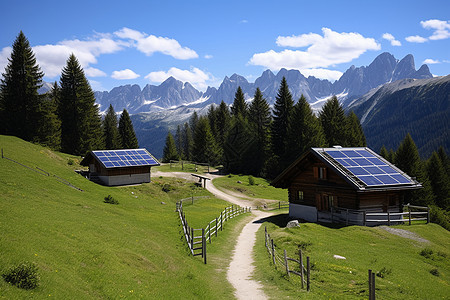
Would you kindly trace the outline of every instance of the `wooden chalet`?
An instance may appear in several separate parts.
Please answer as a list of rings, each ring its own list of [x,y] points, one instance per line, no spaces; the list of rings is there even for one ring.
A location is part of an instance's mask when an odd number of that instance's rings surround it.
[[[143,183],[147,183],[151,181],[151,167],[160,165],[158,161],[145,149],[126,149],[122,150],[108,150],[90,151],[79,164],[89,167],[88,178],[93,181],[109,186],[126,185]]]
[[[421,184],[400,170],[367,147],[357,148],[345,148],[336,146],[332,148],[312,148],[295,161],[272,182],[273,186],[280,188],[287,188],[289,197],[289,217],[297,218],[312,222],[322,221],[343,222],[354,224],[365,224],[366,213],[401,213],[405,191],[421,188]],[[401,214],[397,218],[401,220]]]

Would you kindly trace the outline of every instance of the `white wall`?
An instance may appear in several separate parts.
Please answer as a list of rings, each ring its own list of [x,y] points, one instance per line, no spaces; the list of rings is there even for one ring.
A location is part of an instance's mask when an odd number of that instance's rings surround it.
[[[150,173],[147,173],[143,174],[133,174],[129,175],[107,176],[99,176],[99,178],[104,184],[109,186],[122,185],[137,184],[142,183],[146,183],[150,182]]]
[[[303,219],[309,222],[317,222],[317,211],[316,207],[309,206],[297,204],[290,203],[289,206],[289,215],[292,219],[293,218]]]

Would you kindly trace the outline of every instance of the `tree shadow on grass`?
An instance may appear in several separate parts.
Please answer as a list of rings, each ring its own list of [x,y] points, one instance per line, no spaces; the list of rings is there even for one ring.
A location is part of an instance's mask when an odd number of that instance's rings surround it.
[[[289,217],[289,213],[282,213],[284,214],[280,214],[274,215],[256,220],[252,223],[263,223],[268,222],[273,224],[281,228],[282,228],[286,227],[287,223],[293,219]],[[351,225],[342,224],[336,223],[327,223],[319,222],[315,224],[317,224],[331,229],[339,229],[344,227],[351,226]],[[311,223],[304,220],[299,220],[299,223]]]

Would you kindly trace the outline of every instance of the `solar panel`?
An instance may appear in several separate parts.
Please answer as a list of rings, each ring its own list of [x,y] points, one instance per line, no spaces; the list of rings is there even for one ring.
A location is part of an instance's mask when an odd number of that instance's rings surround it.
[[[414,184],[414,182],[389,163],[385,161],[380,157],[365,148],[351,149],[344,149],[340,150],[332,148],[334,149],[324,149],[324,152],[330,156],[344,169],[345,169],[362,181],[368,186],[375,186],[409,184]]]
[[[94,151],[92,152],[103,165],[107,168],[119,167],[136,166],[152,166],[159,165],[159,162],[148,152],[144,149],[131,149],[129,150],[112,150]]]

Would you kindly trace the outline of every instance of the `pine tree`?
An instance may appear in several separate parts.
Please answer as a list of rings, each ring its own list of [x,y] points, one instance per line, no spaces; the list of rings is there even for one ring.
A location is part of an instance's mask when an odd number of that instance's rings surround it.
[[[37,130],[36,134],[33,139],[33,142],[43,145],[55,150],[60,150],[61,142],[61,122],[58,117],[57,112],[59,100],[59,88],[56,81],[51,91],[42,96],[42,100],[40,103],[38,113],[39,114],[38,123],[35,125]]]
[[[217,135],[218,128],[217,127],[217,111],[213,103],[209,107],[207,115],[210,125],[211,131],[214,137],[218,136]]]
[[[443,209],[448,210],[450,209],[450,179],[447,174],[444,166],[439,155],[434,151],[432,155],[428,161],[426,166],[428,175],[434,196],[434,198],[436,205]]]
[[[365,147],[366,145],[366,140],[362,127],[358,118],[355,113],[351,111],[346,118],[346,123],[347,129],[346,127],[347,132],[346,137],[346,143],[345,141],[346,146],[355,147]]]
[[[415,178],[422,184],[423,188],[418,190],[406,193],[405,197],[405,201],[418,205],[428,205],[433,204],[433,196],[429,179],[425,171],[424,166],[420,158],[417,147],[414,142],[409,132],[401,143],[395,154],[394,162],[397,167],[408,175]]]
[[[391,161],[389,156],[390,156],[388,151],[384,145],[383,145],[380,150],[380,155],[384,158],[390,162],[393,162]]]
[[[255,92],[254,99],[250,105],[249,110],[249,121],[251,140],[255,140],[254,145],[250,152],[254,153],[251,157],[250,169],[249,172],[255,175],[265,175],[261,173],[266,161],[270,154],[270,135],[271,117],[269,105],[258,87]]]
[[[291,116],[294,103],[285,77],[283,77],[277,95],[273,110],[273,119],[271,131],[271,143],[272,151],[275,156],[279,157],[280,162],[283,168],[287,160],[286,156],[287,134],[287,129],[289,128],[289,124],[291,120]]]
[[[288,136],[287,151],[289,161],[287,162],[288,166],[291,163],[301,155],[312,147],[323,147],[325,144],[325,137],[319,119],[314,114],[310,106],[305,97],[301,95],[300,99],[294,106],[292,115],[292,119],[289,125],[287,136]]]
[[[243,92],[240,86],[239,86],[235,94],[235,96],[233,104],[231,108],[231,111],[233,116],[238,116],[236,115],[241,114],[244,118],[247,117],[247,113],[248,109],[247,103],[245,101],[245,97]]]
[[[123,149],[135,149],[139,147],[138,143],[131,119],[126,109],[124,109],[120,117],[119,122],[118,129],[120,137],[121,145]]]
[[[102,127],[101,126],[102,121],[99,112],[99,107],[95,103],[95,99],[94,94],[86,78],[83,70],[74,54],[72,54],[68,59],[65,67],[63,68],[60,80],[61,89],[61,93],[59,109],[59,114],[61,121],[61,148],[63,152],[78,155],[84,155],[87,151],[92,150],[100,149],[104,147]]]
[[[336,145],[345,146],[351,146],[346,143],[347,136],[346,125],[346,117],[343,109],[338,100],[336,96],[334,96],[328,100],[323,107],[319,115],[319,119],[320,119],[325,136],[326,144],[329,148]]]
[[[229,130],[231,119],[230,109],[229,108],[227,104],[222,100],[217,110],[216,111],[216,128],[217,126],[216,140],[218,144],[218,145],[222,150],[225,143],[226,136]]]
[[[103,120],[103,126],[105,146],[105,149],[120,149],[121,145],[119,132],[118,129],[118,125],[117,118],[116,114],[112,105],[110,103],[110,105]]]
[[[188,123],[187,122],[184,124],[183,135],[183,152],[185,156],[185,159],[190,160],[194,159],[193,158],[192,152],[193,146],[194,143],[191,129]]]
[[[194,111],[189,120],[189,126],[191,130],[192,136],[194,139],[195,137],[196,127],[198,123],[199,119],[198,115],[196,111]]]
[[[193,157],[196,162],[208,163],[211,165],[215,165],[219,160],[221,155],[220,153],[220,149],[218,148],[210,129],[209,120],[205,117],[201,117],[198,121],[195,132],[193,142]]]
[[[37,133],[37,126],[35,125],[39,122],[42,98],[38,93],[38,89],[42,86],[42,79],[44,75],[36,61],[35,57],[29,42],[21,30],[13,44],[11,55],[0,83],[0,133],[5,134],[14,135],[26,140],[31,141]]]
[[[183,132],[181,128],[181,125],[177,125],[177,129],[175,137],[175,141],[176,149],[180,157],[180,159],[186,159],[184,154],[183,147],[183,141],[184,137],[183,136]]]
[[[253,153],[251,151],[255,142],[250,135],[248,120],[240,114],[233,116],[228,134],[227,135],[224,147],[224,161],[226,169],[230,172],[239,173],[248,173],[249,169],[252,167],[250,158]]]
[[[177,152],[174,138],[170,131],[169,131],[166,138],[165,146],[163,150],[163,155],[162,162],[167,163],[171,161],[172,160],[179,160],[179,156]]]

